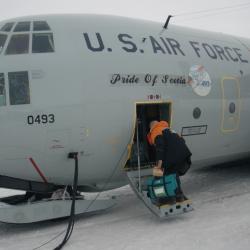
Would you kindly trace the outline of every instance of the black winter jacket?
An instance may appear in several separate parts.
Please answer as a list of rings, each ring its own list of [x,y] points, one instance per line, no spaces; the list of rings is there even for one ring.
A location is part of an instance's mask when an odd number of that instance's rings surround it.
[[[173,132],[172,133],[170,129],[164,129],[162,135],[157,136],[155,140],[156,152],[156,160],[162,160],[163,162],[163,168],[167,169],[171,167],[174,172],[174,170],[178,171],[178,167],[185,163],[191,164],[190,158],[192,154],[186,144],[184,139],[178,135],[179,134]]]

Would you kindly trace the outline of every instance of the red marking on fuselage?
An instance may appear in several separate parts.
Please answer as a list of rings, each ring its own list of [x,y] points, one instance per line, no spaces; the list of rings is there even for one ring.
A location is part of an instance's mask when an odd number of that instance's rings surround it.
[[[40,176],[45,183],[49,183],[48,182],[46,178],[36,163],[33,159],[34,158],[29,158],[30,161],[33,166]]]

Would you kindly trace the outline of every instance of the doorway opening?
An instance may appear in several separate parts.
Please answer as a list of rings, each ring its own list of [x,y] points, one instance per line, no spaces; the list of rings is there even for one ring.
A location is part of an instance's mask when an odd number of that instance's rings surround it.
[[[147,135],[149,131],[149,123],[154,120],[161,121],[167,121],[170,127],[171,125],[171,115],[172,105],[169,101],[165,103],[136,103],[136,110],[135,129],[129,159],[126,165],[126,168],[137,168],[140,162],[140,166],[145,168],[150,167],[156,163],[156,159],[154,147],[149,144],[147,140]]]

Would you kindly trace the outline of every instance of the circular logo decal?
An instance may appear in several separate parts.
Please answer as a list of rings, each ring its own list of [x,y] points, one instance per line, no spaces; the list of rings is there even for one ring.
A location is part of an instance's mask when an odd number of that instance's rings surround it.
[[[192,87],[195,93],[200,96],[207,96],[210,92],[212,87],[212,83],[209,75],[206,71],[204,67],[204,66],[199,65],[195,65],[190,68],[188,83],[192,86]]]

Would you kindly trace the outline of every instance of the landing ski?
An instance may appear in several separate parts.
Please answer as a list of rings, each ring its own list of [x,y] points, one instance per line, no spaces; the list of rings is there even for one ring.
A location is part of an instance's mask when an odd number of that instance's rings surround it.
[[[47,220],[57,219],[59,218],[68,217],[70,214],[72,199],[58,200],[49,200],[44,200],[32,202],[28,202],[15,205],[11,205],[0,201],[0,222],[21,224],[26,223],[32,223]],[[76,201],[75,210],[75,214],[82,214],[98,212],[111,208],[115,205],[115,201],[111,199],[107,200],[89,200],[81,199]]]

